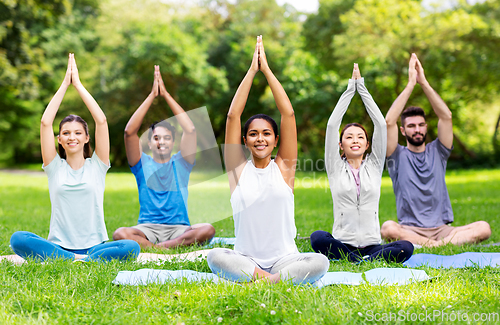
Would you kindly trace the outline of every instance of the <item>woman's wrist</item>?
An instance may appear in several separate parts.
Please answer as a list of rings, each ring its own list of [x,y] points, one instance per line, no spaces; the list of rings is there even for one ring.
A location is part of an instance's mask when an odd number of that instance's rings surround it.
[[[264,70],[261,70],[262,72],[265,76],[267,79],[270,76],[274,76],[274,75],[271,70],[272,69],[268,68]]]
[[[255,77],[255,76],[258,72],[260,70],[255,70],[251,68],[247,71],[247,75],[252,76],[250,77]]]

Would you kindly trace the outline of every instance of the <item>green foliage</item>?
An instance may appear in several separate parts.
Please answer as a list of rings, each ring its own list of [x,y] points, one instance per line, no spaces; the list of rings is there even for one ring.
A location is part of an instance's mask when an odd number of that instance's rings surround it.
[[[496,76],[500,70],[500,0],[489,0],[471,5],[461,0],[446,8],[432,7],[419,0],[321,0],[318,12],[308,15],[306,19],[290,5],[279,6],[275,1],[240,0],[202,0],[196,3],[168,2],[157,0],[76,0],[42,1],[0,1],[0,131],[1,161],[11,163],[38,162],[40,157],[38,123],[45,107],[63,79],[68,51],[75,53],[82,81],[104,110],[108,118],[112,146],[111,158],[114,166],[126,166],[122,132],[128,120],[150,91],[154,65],[159,64],[168,90],[186,110],[207,106],[217,142],[223,143],[226,114],[236,90],[250,64],[256,35],[263,35],[268,59],[271,67],[290,97],[297,119],[299,153],[303,158],[319,159],[323,157],[326,122],[351,74],[353,62],[358,62],[367,86],[384,114],[406,84],[408,59],[411,52],[418,54],[430,83],[443,98],[454,114],[455,149],[452,158],[466,164],[500,157],[500,116]],[[264,75],[257,74],[242,119],[263,112],[280,119]],[[91,116],[74,90],[68,90],[56,120],[75,112],[91,122]],[[408,104],[420,105],[429,113],[429,138],[437,138],[437,119],[422,91],[417,86]],[[344,122],[361,122],[371,132],[372,124],[359,98],[355,96]],[[170,117],[172,112],[158,99],[146,117],[145,126],[150,122]]]
[[[472,121],[459,115],[462,110],[471,110],[471,104],[476,101],[484,105],[497,99],[498,85],[492,78],[500,70],[498,52],[499,39],[498,7],[498,1],[488,1],[475,7],[461,1],[448,10],[425,8],[422,1],[391,0],[376,1],[370,0],[358,0],[352,2],[330,1],[322,1],[318,14],[309,17],[305,24],[306,46],[321,58],[321,62],[325,67],[333,69],[343,76],[349,75],[353,62],[359,63],[361,72],[366,79],[367,86],[381,109],[385,113],[406,84],[408,61],[410,53],[417,53],[424,67],[427,79],[448,105],[454,114],[454,130],[457,148],[455,154],[462,157],[467,156],[475,157],[475,150],[467,147],[468,127],[462,132],[462,127]],[[422,91],[416,89],[408,104],[422,107],[429,113],[429,134],[432,139],[437,137],[437,119]],[[364,110],[349,111],[346,116],[350,120],[366,121]],[[478,124],[474,123],[476,132],[484,138],[493,136],[493,129],[478,131]],[[476,117],[481,111],[474,110]],[[485,116],[492,116],[483,110]]]
[[[90,16],[95,15],[97,10],[97,1],[92,0],[76,1],[61,0],[57,1],[0,1],[0,145],[3,149],[0,159],[11,162],[28,162],[39,161],[40,154],[39,143],[39,121],[44,107],[59,85],[64,75],[64,70],[67,63],[60,59],[67,57],[67,52],[84,49],[77,44],[84,42],[84,38],[86,23]],[[54,71],[61,72],[60,76],[54,76]],[[52,54],[58,59],[53,60]]]

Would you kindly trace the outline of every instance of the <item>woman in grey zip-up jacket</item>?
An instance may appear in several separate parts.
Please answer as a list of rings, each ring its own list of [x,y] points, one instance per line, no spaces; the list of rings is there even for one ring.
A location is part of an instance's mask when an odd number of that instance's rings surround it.
[[[330,258],[339,259],[347,257],[349,261],[355,262],[365,259],[371,260],[380,258],[390,261],[402,262],[408,259],[413,253],[413,245],[407,241],[399,241],[381,246],[380,227],[378,213],[380,194],[381,180],[386,153],[387,136],[385,119],[364,84],[364,80],[360,75],[357,64],[354,65],[353,78],[349,80],[347,89],[340,98],[328,122],[326,135],[325,156],[325,163],[334,205],[334,216],[333,235],[325,231],[316,231],[311,236],[311,244],[314,250],[323,254]],[[374,124],[372,151],[363,161],[364,154],[369,145],[366,131],[360,124],[352,123],[345,126],[341,133],[341,137],[339,142],[339,130],[342,119],[356,91],[359,93],[370,117]],[[341,157],[339,153],[339,147],[345,152]]]

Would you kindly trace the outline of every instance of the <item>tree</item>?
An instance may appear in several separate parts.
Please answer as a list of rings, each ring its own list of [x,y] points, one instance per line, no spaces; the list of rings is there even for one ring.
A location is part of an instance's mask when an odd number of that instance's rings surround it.
[[[20,162],[29,162],[38,161],[40,149],[39,142],[39,121],[43,110],[47,102],[47,97],[52,95],[62,79],[63,72],[60,79],[54,77],[54,72],[59,65],[50,60],[53,47],[48,45],[50,41],[60,37],[61,33],[55,33],[56,30],[64,30],[61,25],[71,25],[69,21],[71,17],[77,17],[85,11],[92,12],[97,9],[97,2],[92,0],[74,1],[61,0],[48,2],[36,0],[32,1],[0,1],[0,137],[0,145],[2,149],[0,160],[4,160]],[[75,21],[82,28],[86,27],[82,23],[87,17]],[[66,58],[69,51],[66,49],[62,58]],[[59,45],[58,49],[64,48]]]
[[[330,34],[325,31],[322,35],[331,35],[329,46],[333,50],[329,58],[333,63],[322,63],[328,64],[342,75],[350,69],[353,62],[358,62],[365,77],[370,80],[369,88],[381,109],[385,112],[407,83],[407,67],[410,53],[416,52],[424,66],[427,78],[449,106],[454,114],[455,138],[461,156],[474,156],[474,152],[467,148],[459,132],[463,121],[457,118],[459,112],[473,100],[491,102],[498,90],[498,85],[494,82],[495,76],[490,69],[498,69],[498,47],[490,44],[498,44],[498,36],[491,32],[491,26],[498,26],[478,13],[478,7],[461,2],[452,8],[444,10],[426,9],[421,1],[385,0],[380,1],[368,0],[356,0],[352,8],[347,11],[335,1],[326,2],[329,10],[339,17],[340,25],[334,25]],[[424,107],[429,114],[429,136],[435,138],[437,120],[422,92],[417,89],[408,103]],[[323,12],[320,6],[319,14],[310,16],[311,23],[306,22],[306,26],[311,26],[314,21],[319,21]],[[311,42],[313,51],[317,51],[318,45],[324,43],[324,39],[313,38]]]

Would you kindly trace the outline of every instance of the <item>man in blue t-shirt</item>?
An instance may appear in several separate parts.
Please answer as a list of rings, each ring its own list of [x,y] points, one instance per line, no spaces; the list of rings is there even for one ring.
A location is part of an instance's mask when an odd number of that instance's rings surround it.
[[[483,220],[459,227],[453,227],[449,225],[453,222],[453,213],[445,181],[446,164],[453,147],[453,137],[452,114],[448,107],[426,80],[423,68],[416,55],[412,54],[409,65],[409,81],[407,86],[394,102],[386,116],[387,130],[387,167],[393,183],[393,187],[396,198],[397,214],[399,224],[393,221],[387,221],[382,225],[381,232],[382,237],[388,240],[407,240],[417,245],[432,247],[444,245],[448,243],[459,245],[466,243],[475,243],[489,238],[491,231],[489,224]],[[438,138],[426,145],[427,126],[424,111],[419,107],[409,107],[403,110],[417,82],[421,86],[438,118]],[[407,143],[406,148],[398,144],[398,136],[397,119],[401,115],[401,133],[406,137]]]
[[[131,169],[136,178],[139,194],[140,212],[137,226],[129,227],[122,227],[116,230],[113,235],[113,240],[128,239],[136,241],[143,247],[156,247],[167,248],[206,242],[214,236],[215,230],[213,226],[207,223],[190,225],[187,209],[188,186],[190,173],[194,165],[197,146],[197,137],[194,125],[182,108],[167,91],[160,74],[159,66],[155,66],[154,82],[152,91],[130,119],[125,129],[125,143],[127,159]],[[180,146],[180,151],[172,156],[175,139],[175,128],[169,123],[165,121],[152,124],[148,132],[148,145],[152,152],[152,157],[143,153],[138,133],[144,118],[154,99],[159,95],[164,97],[183,130]]]

